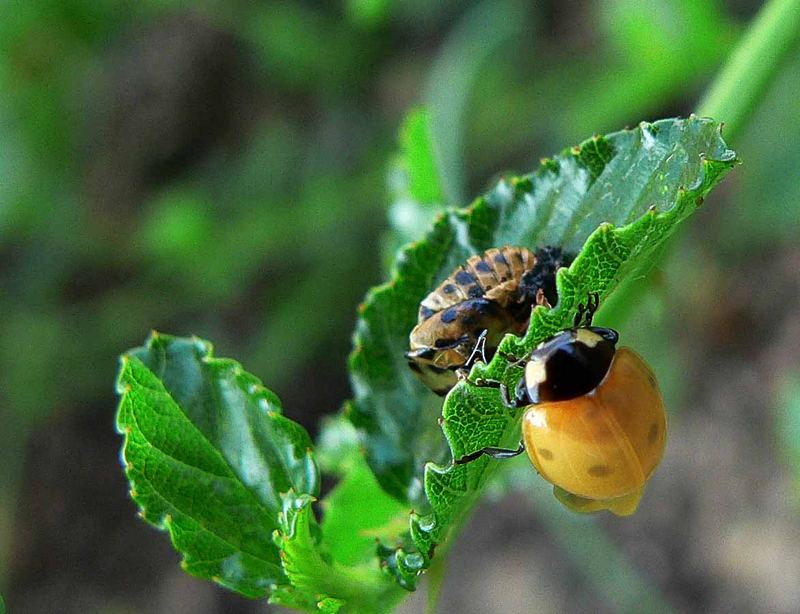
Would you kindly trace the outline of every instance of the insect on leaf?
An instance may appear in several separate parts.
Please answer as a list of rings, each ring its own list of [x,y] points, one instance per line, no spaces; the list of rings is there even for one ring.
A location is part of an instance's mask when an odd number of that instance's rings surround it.
[[[486,446],[515,448],[520,438],[519,417],[502,405],[497,389],[473,385],[476,377],[516,384],[522,371],[502,356],[523,357],[548,336],[571,326],[580,305],[596,292],[602,302],[622,280],[641,269],[681,222],[701,205],[705,196],[738,161],[725,144],[716,121],[693,117],[640,124],[637,128],[590,139],[543,162],[529,175],[504,179],[466,209],[450,209],[438,218],[426,238],[400,251],[390,282],[371,291],[361,309],[350,365],[355,396],[347,413],[360,432],[370,465],[383,489],[416,509],[411,521],[410,538],[402,548],[386,548],[384,562],[404,587],[411,588],[449,529],[461,522],[479,496],[484,483],[497,464],[484,457],[467,465],[452,465],[450,461]],[[407,367],[404,355],[421,299],[470,256],[504,244],[534,248],[554,244],[578,255],[568,269],[562,269],[557,278],[559,301],[553,309],[536,308],[524,340],[508,335],[490,365],[476,364],[469,381],[459,382],[443,403],[419,383]],[[443,437],[437,420],[441,412]]]

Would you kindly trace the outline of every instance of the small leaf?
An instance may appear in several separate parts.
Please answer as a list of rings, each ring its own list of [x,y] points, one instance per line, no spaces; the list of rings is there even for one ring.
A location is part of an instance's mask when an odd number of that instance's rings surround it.
[[[301,426],[282,416],[279,400],[233,360],[213,358],[211,344],[198,339],[179,338],[153,333],[145,345],[123,356],[117,389],[122,396],[117,416],[117,428],[124,437],[122,456],[132,495],[146,521],[169,532],[175,548],[184,555],[182,565],[188,573],[214,581],[251,598],[267,596],[273,586],[287,583],[272,536],[282,505],[279,493],[291,490],[312,495],[318,491],[318,477],[308,434]]]
[[[349,415],[363,437],[369,463],[382,486],[398,499],[409,501],[419,513],[412,516],[411,535],[415,543],[386,556],[386,563],[404,586],[413,587],[418,573],[428,566],[435,547],[452,525],[458,524],[479,495],[490,469],[498,465],[484,458],[467,465],[449,466],[445,462],[485,446],[515,447],[519,440],[518,415],[512,415],[500,402],[497,390],[462,382],[449,393],[443,409],[443,428],[450,450],[437,437],[437,400],[413,378],[403,356],[421,298],[470,255],[504,244],[533,248],[554,244],[579,254],[571,266],[558,274],[559,303],[553,310],[535,309],[525,339],[507,336],[500,347],[504,354],[521,357],[547,336],[571,326],[578,307],[593,292],[604,298],[625,278],[643,267],[680,222],[700,206],[704,197],[737,161],[720,137],[719,123],[692,117],[641,124],[638,128],[591,139],[543,163],[538,170],[526,176],[501,180],[494,189],[466,210],[447,210],[424,240],[400,252],[391,282],[370,291],[359,316],[351,365],[355,397]],[[482,377],[516,384],[522,369],[510,366],[499,351],[489,366],[477,364],[470,378]],[[424,497],[420,491],[422,463],[431,460],[424,473]]]
[[[402,532],[408,523],[408,508],[384,492],[378,484],[361,454],[353,458],[350,468],[343,478],[322,502],[323,516],[322,529],[326,543],[334,560],[345,565],[352,565],[370,560],[375,554],[376,539],[390,539]]]
[[[401,154],[396,163],[398,171],[402,171],[405,180],[395,186],[397,190],[397,196],[403,195],[422,205],[428,205],[443,202],[443,194],[435,162],[431,138],[430,115],[427,109],[423,107],[418,107],[410,111],[406,117],[400,131]]]
[[[355,566],[344,566],[333,560],[330,554],[321,542],[321,532],[310,507],[315,498],[303,494],[299,495],[290,490],[283,498],[283,511],[280,516],[279,526],[274,535],[275,544],[280,548],[283,568],[293,588],[274,593],[269,602],[313,611],[330,612],[368,612],[380,613],[390,611],[395,603],[404,597],[404,593],[381,572],[374,559],[363,565]],[[316,609],[308,609],[312,603]]]
[[[393,230],[388,243],[389,254],[392,258],[399,247],[406,243],[420,238],[427,232],[435,216],[442,210],[444,198],[435,160],[431,138],[430,115],[426,108],[421,107],[410,110],[401,126],[399,140],[400,150],[390,165],[388,180],[391,203],[388,216]]]

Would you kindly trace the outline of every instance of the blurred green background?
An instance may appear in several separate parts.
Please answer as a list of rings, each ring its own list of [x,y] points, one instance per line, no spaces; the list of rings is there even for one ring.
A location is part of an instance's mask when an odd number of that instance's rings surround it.
[[[266,608],[184,575],[166,537],[137,520],[118,461],[119,438],[113,432],[117,354],[143,341],[150,328],[212,339],[219,355],[236,357],[281,397],[288,415],[317,433],[319,416],[336,411],[349,394],[345,364],[358,301],[384,275],[391,190],[387,188],[399,127],[412,105],[428,105],[447,204],[465,204],[505,171],[528,172],[544,157],[589,136],[652,119],[689,114],[761,3],[749,0],[449,1],[340,0],[333,2],[174,1],[10,0],[3,4],[0,35],[0,588],[12,612],[254,612]],[[634,518],[575,517],[555,506],[544,483],[523,477],[527,490],[483,504],[454,551],[441,602],[441,612],[593,611],[800,612],[800,520],[793,468],[800,466],[798,395],[800,388],[800,147],[800,53],[796,48],[732,146],[744,161],[690,223],[622,327],[623,338],[654,363],[672,411],[669,452]],[[404,611],[422,611],[416,595]]]

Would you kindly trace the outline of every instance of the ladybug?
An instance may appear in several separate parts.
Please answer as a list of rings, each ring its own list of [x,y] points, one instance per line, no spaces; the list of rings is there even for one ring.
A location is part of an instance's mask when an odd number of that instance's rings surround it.
[[[469,367],[478,347],[485,361],[492,357],[505,333],[523,334],[527,329],[532,307],[539,305],[551,306],[557,302],[555,275],[558,269],[572,261],[559,247],[543,247],[534,252],[524,247],[503,246],[471,257],[459,267],[420,303],[418,321],[409,338],[409,351],[405,354],[410,368],[435,394],[444,395],[456,384],[459,371]]]
[[[459,465],[485,455],[495,458],[508,458],[525,452],[538,472],[554,486],[554,494],[564,505],[576,511],[591,512],[606,509],[618,515],[630,515],[636,510],[646,483],[662,458],[666,441],[666,416],[663,401],[653,372],[637,353],[626,347],[616,348],[619,336],[615,330],[588,325],[561,332],[540,344],[525,361],[524,374],[511,401],[504,386],[486,381],[482,384],[498,385],[507,405],[525,408],[522,420],[523,440],[517,450],[484,448],[455,461]]]

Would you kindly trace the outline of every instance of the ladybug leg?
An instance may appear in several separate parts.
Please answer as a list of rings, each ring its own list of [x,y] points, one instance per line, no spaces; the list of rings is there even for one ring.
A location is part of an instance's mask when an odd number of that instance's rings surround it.
[[[590,293],[588,298],[587,315],[588,324],[591,324],[592,319],[595,313],[599,307],[599,293],[595,292]]]
[[[510,367],[519,366],[523,364],[527,361],[527,357],[517,358],[517,357],[507,353],[498,351],[498,354],[508,362]]]
[[[508,388],[505,384],[500,383],[499,388],[501,399],[506,407],[515,410],[525,407],[530,404],[525,393],[524,387],[522,385],[524,382],[524,377],[517,386],[513,398],[510,394]]]
[[[485,447],[462,457],[460,459],[454,460],[454,464],[459,465],[466,464],[475,460],[484,455],[496,459],[506,459],[515,457],[525,452],[524,442],[520,442],[519,447],[515,450],[511,450],[502,448],[490,447]]]
[[[593,317],[599,306],[599,293],[593,292],[588,295],[586,303],[578,305],[578,309],[574,321],[574,328],[580,328],[590,326],[592,322]]]
[[[517,410],[530,404],[524,394],[524,391],[518,386],[515,395],[512,397],[506,384],[499,381],[479,378],[472,382],[475,386],[495,388],[499,389],[500,396],[503,403],[507,408]]]

